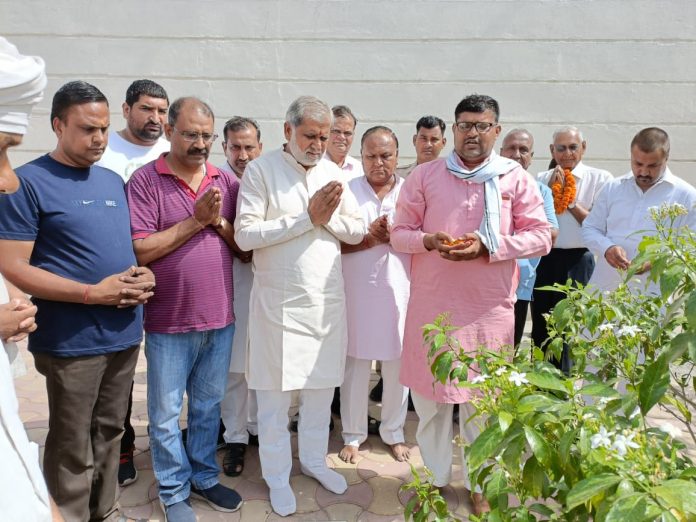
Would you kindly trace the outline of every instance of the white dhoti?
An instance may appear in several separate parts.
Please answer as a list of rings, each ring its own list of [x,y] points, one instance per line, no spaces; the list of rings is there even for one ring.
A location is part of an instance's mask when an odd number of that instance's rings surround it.
[[[344,383],[341,387],[341,417],[343,429],[342,433],[344,444],[357,447],[367,439],[368,391],[372,360],[359,359],[348,356],[346,360]],[[400,359],[382,361],[382,368],[383,388],[380,433],[382,440],[389,445],[405,442],[403,430],[407,411],[408,389],[399,383]]]
[[[412,391],[412,398],[419,420],[416,437],[425,466],[433,473],[435,487],[442,487],[450,483],[451,477],[453,450],[453,428],[452,415],[455,404],[434,402]],[[463,403],[459,405],[459,433],[462,440],[468,444],[472,443],[480,434],[479,424],[484,420],[480,417],[467,422],[476,411],[473,405],[469,403]],[[464,449],[460,447],[462,466],[463,479],[466,489],[471,489],[466,458],[464,454]]]
[[[221,417],[225,428],[224,439],[226,443],[239,443],[248,444],[249,434],[258,435],[256,391],[248,389],[245,373],[229,372],[225,394],[221,404]]]

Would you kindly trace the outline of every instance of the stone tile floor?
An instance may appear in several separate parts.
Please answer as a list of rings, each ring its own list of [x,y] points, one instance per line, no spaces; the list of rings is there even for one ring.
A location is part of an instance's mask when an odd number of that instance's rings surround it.
[[[293,521],[350,521],[371,522],[404,520],[403,512],[408,496],[400,491],[400,486],[410,480],[410,469],[407,463],[399,463],[394,460],[388,447],[377,437],[371,436],[361,449],[361,458],[357,464],[345,464],[337,456],[342,446],[339,421],[330,437],[328,458],[330,465],[346,477],[350,487],[344,495],[336,495],[327,491],[314,480],[301,474],[297,458],[296,435],[292,434],[294,462],[291,483],[297,498],[297,514],[282,520]],[[122,521],[163,521],[164,517],[157,501],[157,486],[153,474],[147,435],[146,386],[146,360],[141,350],[135,376],[132,422],[137,434],[135,463],[139,473],[138,481],[120,491]],[[220,474],[220,482],[238,490],[245,502],[239,512],[228,514],[214,511],[205,503],[193,499],[192,504],[199,521],[232,521],[251,522],[280,520],[271,508],[267,488],[261,476],[257,447],[248,447],[245,471],[241,476],[233,478]],[[22,419],[31,439],[43,447],[48,428],[48,410],[44,379],[34,370],[32,358],[23,342],[20,350],[27,366],[27,374],[16,380],[16,387]],[[459,451],[454,451],[454,482],[442,491],[452,511],[459,519],[466,520],[471,508],[461,477]],[[415,413],[409,412],[405,428],[407,444],[413,445],[411,463],[421,471],[423,463],[415,443],[417,420]],[[656,410],[652,421],[657,424],[671,420],[668,412]],[[369,412],[379,419],[379,406],[371,403]],[[696,448],[691,445],[688,450],[691,457],[696,460]],[[682,440],[690,442],[684,430]],[[221,462],[223,452],[217,452]]]

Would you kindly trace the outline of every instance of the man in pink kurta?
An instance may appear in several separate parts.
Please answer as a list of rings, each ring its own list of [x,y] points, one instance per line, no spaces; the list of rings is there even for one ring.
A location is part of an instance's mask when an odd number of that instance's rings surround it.
[[[422,341],[422,326],[431,322],[442,312],[451,312],[451,323],[459,328],[453,333],[465,348],[474,350],[482,345],[493,350],[513,343],[515,293],[518,280],[516,259],[545,255],[551,247],[550,227],[545,217],[542,199],[533,179],[516,162],[497,156],[493,149],[501,129],[498,120],[499,111],[497,102],[488,96],[472,95],[463,99],[455,109],[454,150],[447,159],[440,159],[418,166],[406,180],[401,191],[391,235],[391,243],[396,250],[412,254],[411,291],[406,322],[400,381],[411,390],[419,421],[417,438],[425,464],[433,472],[436,486],[445,486],[450,480],[452,453],[452,410],[454,404],[460,404],[462,437],[470,443],[477,435],[473,422],[465,423],[474,411],[468,403],[471,391],[453,384],[435,384],[427,358],[427,348]],[[483,508],[481,494],[472,494],[476,510]],[[449,246],[445,244],[461,237],[463,245]]]

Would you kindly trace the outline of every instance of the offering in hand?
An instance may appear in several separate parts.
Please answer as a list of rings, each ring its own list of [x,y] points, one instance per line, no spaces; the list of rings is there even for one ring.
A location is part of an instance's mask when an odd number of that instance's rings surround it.
[[[457,238],[452,241],[445,241],[442,243],[446,246],[450,247],[457,246],[461,246],[465,248],[469,246],[474,242],[473,239],[467,238]]]

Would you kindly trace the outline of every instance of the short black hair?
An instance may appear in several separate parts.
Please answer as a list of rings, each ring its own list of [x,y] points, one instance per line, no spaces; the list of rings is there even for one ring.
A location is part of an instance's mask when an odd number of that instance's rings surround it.
[[[196,97],[189,96],[183,97],[177,99],[170,105],[168,113],[168,124],[171,126],[175,126],[181,109],[185,104],[190,102],[196,105],[202,113],[214,120],[214,114],[211,108],[208,104]]]
[[[444,135],[445,130],[446,126],[445,122],[440,118],[432,115],[428,115],[420,118],[416,125],[416,131],[418,132],[421,128],[432,129],[438,127],[440,128],[442,134]]]
[[[396,135],[393,130],[388,127],[381,125],[377,125],[379,126],[374,126],[366,130],[363,134],[361,138],[361,151],[365,140],[372,134],[378,132],[383,132],[391,135],[395,142],[397,150],[399,149],[398,139]]]
[[[133,82],[127,89],[126,94],[125,103],[130,107],[139,100],[142,95],[150,96],[154,98],[165,99],[169,103],[168,95],[163,87],[155,82],[147,79],[141,79]]]
[[[462,112],[482,113],[490,109],[495,115],[495,121],[498,122],[500,115],[499,105],[497,101],[490,96],[477,94],[472,94],[461,100],[455,109],[455,120]]]
[[[665,158],[669,156],[670,148],[670,141],[667,132],[660,128],[656,127],[651,127],[647,128],[644,128],[635,135],[631,142],[630,148],[636,147],[644,153],[651,153],[660,150]]]
[[[261,133],[259,125],[254,119],[246,117],[234,116],[225,123],[223,131],[223,141],[226,142],[228,132],[237,132],[249,128],[255,129],[257,138],[257,142],[261,140]]]
[[[108,106],[108,101],[106,97],[98,88],[93,85],[83,81],[73,81],[67,83],[60,87],[53,97],[50,118],[51,127],[53,130],[53,122],[55,118],[65,121],[66,114],[71,106],[89,103],[104,103]]]

